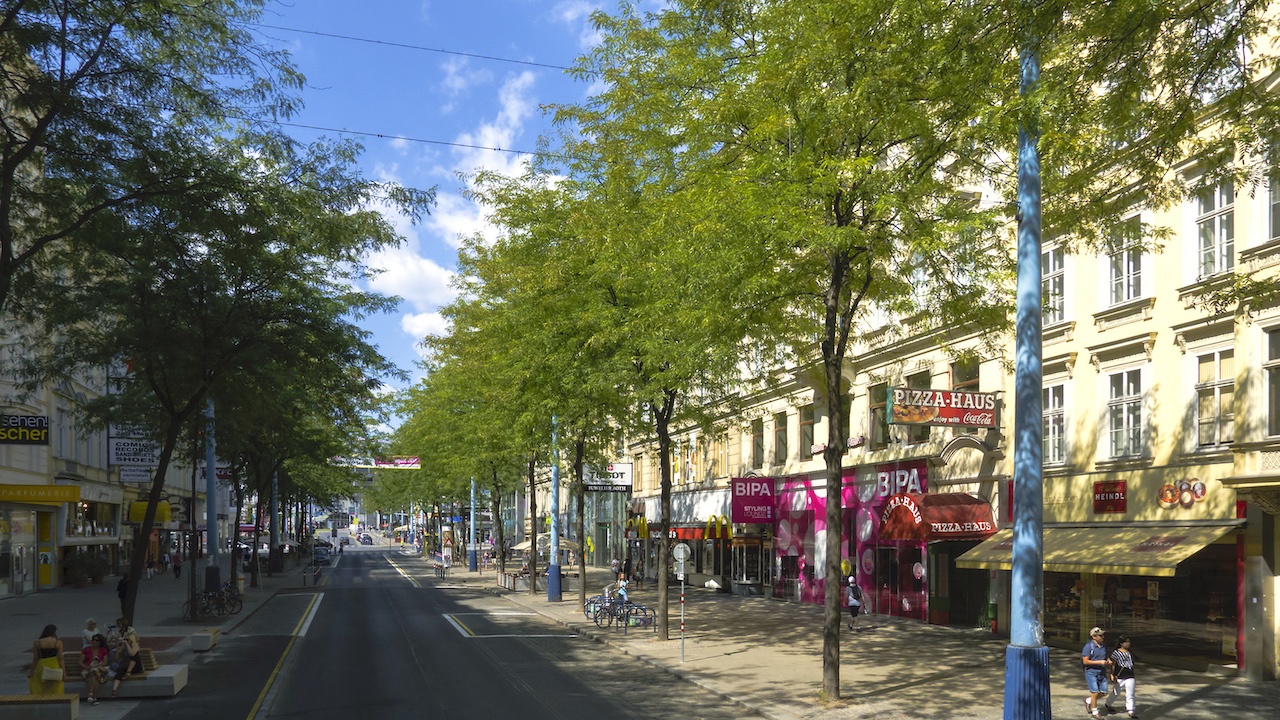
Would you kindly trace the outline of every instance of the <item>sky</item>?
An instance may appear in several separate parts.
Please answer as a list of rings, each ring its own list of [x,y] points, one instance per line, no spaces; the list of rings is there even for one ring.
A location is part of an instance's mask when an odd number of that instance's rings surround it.
[[[371,266],[383,271],[367,288],[402,298],[395,312],[361,320],[384,356],[412,375],[410,383],[422,378],[419,344],[423,337],[448,332],[438,309],[455,298],[449,283],[454,274],[460,238],[481,232],[493,238],[484,209],[464,197],[465,181],[459,177],[482,168],[518,175],[528,155],[504,150],[534,151],[539,136],[551,132],[551,116],[542,109],[547,104],[581,102],[591,89],[555,66],[569,67],[597,41],[589,16],[598,8],[614,11],[613,1],[473,0],[466,2],[435,0],[291,0],[268,7],[255,31],[271,47],[288,50],[308,83],[301,96],[305,106],[285,131],[304,143],[324,137],[355,137],[365,148],[359,167],[367,179],[391,180],[409,187],[437,189],[437,203],[419,225],[385,207],[381,209],[405,239],[401,247],[373,256]]]

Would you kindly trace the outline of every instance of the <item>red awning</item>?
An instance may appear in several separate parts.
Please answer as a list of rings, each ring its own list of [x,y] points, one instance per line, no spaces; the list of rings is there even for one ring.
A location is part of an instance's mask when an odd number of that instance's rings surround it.
[[[964,493],[912,494],[902,493],[890,498],[883,512],[879,534],[882,539],[938,541],[943,540],[981,540],[993,535],[997,530],[990,504]]]

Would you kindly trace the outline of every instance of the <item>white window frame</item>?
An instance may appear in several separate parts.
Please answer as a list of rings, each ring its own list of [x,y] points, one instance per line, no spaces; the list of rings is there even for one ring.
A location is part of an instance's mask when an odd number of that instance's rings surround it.
[[[1067,307],[1067,255],[1062,245],[1049,245],[1041,250],[1041,286],[1043,310],[1042,323],[1047,326],[1068,320]],[[1056,290],[1051,286],[1055,283],[1060,286]]]
[[[1275,437],[1280,436],[1280,326],[1274,326],[1263,330],[1261,354],[1263,372],[1266,378],[1266,396],[1265,405],[1267,416],[1264,426],[1267,430],[1267,437]],[[1270,345],[1274,339],[1275,344],[1274,348]]]
[[[1232,346],[1196,351],[1193,361],[1194,384],[1192,389],[1194,407],[1195,439],[1197,450],[1210,450],[1223,448],[1234,441],[1234,412],[1231,406],[1234,402],[1235,380],[1235,354]],[[1201,413],[1201,398],[1207,394],[1219,411],[1209,421],[1214,437],[1212,442],[1205,442],[1204,433],[1206,422]],[[1201,366],[1203,358],[1210,358],[1213,364],[1214,379],[1206,381],[1199,380]],[[1230,355],[1232,360],[1230,377],[1222,377],[1222,362],[1224,355]],[[1223,398],[1224,390],[1232,396],[1227,402],[1227,406],[1223,408]],[[1224,425],[1229,429],[1223,432]]]
[[[1067,409],[1066,405],[1067,395],[1065,382],[1045,385],[1042,391],[1042,412],[1043,464],[1048,465],[1065,465],[1068,457]]]
[[[1267,216],[1268,240],[1273,240],[1280,239],[1280,172],[1270,178],[1269,187],[1269,201],[1266,208]]]
[[[1202,279],[1230,272],[1234,269],[1234,230],[1235,192],[1233,180],[1227,178],[1201,190],[1195,197],[1195,265],[1197,277]]]
[[[1126,239],[1117,234],[1112,251],[1105,256],[1106,270],[1105,275],[1108,279],[1104,307],[1113,307],[1143,297],[1143,289],[1142,274],[1146,263],[1140,241],[1136,238]],[[1122,225],[1140,223],[1140,216],[1133,216],[1123,221]]]
[[[1147,379],[1143,368],[1139,366],[1109,368],[1105,373],[1101,389],[1104,401],[1103,423],[1101,429],[1106,440],[1105,446],[1110,460],[1121,460],[1142,457],[1146,454],[1146,407]],[[1122,377],[1121,396],[1115,397],[1112,392],[1116,377]],[[1129,382],[1136,378],[1138,394],[1124,392]],[[1118,429],[1114,422],[1117,411],[1121,412],[1121,423]],[[1133,409],[1137,410],[1136,423],[1130,423]],[[1122,442],[1116,442],[1123,435],[1128,435]]]

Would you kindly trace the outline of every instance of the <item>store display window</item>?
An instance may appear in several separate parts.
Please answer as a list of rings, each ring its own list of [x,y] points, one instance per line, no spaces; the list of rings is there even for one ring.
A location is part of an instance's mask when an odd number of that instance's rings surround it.
[[[117,532],[117,520],[119,509],[117,504],[90,502],[68,503],[65,537],[84,537],[115,536]]]

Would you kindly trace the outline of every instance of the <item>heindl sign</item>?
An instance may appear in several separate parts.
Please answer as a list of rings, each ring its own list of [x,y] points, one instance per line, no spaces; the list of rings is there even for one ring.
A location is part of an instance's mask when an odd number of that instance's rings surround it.
[[[773,478],[732,478],[731,483],[731,523],[772,523],[775,519],[775,486]]]

